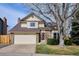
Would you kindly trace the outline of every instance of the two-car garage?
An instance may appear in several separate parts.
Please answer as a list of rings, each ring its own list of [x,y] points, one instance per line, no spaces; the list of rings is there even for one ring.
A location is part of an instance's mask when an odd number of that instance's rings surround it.
[[[36,44],[36,35],[14,35],[14,44]]]

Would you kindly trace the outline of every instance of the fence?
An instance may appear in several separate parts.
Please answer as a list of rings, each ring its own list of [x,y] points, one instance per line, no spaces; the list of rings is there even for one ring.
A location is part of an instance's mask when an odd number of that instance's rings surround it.
[[[11,39],[10,35],[0,35],[0,44],[6,44],[6,45],[11,43]]]

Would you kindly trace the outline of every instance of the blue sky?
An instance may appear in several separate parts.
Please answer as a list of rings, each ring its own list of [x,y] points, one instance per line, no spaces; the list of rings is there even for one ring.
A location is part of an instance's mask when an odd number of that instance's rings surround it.
[[[24,5],[25,4],[19,4],[21,3],[17,4],[13,4],[9,3],[10,4],[7,3],[5,4],[0,4],[0,16],[1,18],[6,17],[8,22],[8,26],[10,26],[8,28],[10,29],[14,26],[16,25],[18,17],[23,18],[24,17],[31,11],[29,7]]]

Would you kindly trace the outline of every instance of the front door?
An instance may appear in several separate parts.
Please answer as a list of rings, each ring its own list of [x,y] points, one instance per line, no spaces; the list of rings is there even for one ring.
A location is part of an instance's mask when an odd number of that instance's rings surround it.
[[[45,39],[44,36],[45,38],[45,33],[39,33],[39,42],[40,42]]]
[[[44,40],[45,34],[46,33],[42,33],[42,40]]]
[[[40,33],[39,36],[39,42],[40,42],[44,40],[45,40],[45,33]]]

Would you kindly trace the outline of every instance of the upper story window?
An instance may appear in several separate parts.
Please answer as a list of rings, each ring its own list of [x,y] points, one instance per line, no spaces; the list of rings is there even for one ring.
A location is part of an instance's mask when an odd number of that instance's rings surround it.
[[[27,22],[27,28],[38,28],[38,22]]]
[[[31,22],[30,25],[31,27],[35,27],[35,22]]]

